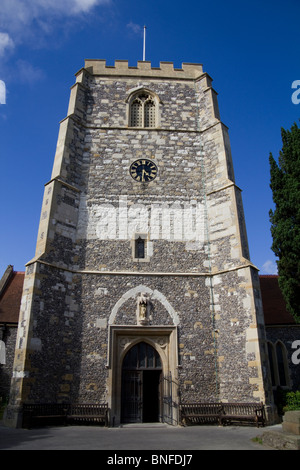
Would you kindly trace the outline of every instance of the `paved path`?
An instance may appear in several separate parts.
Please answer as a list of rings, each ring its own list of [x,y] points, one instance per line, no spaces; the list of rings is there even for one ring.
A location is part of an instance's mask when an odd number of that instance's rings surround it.
[[[174,427],[161,424],[153,425],[128,425],[118,428],[110,428],[87,426],[47,427],[28,430],[8,428],[0,424],[0,450],[95,450],[118,451],[143,450],[147,451],[158,450],[174,453],[178,451],[191,450],[271,450],[251,439],[258,437],[268,429],[277,429],[278,426],[274,426],[262,428],[250,427],[238,427],[230,426],[226,427],[210,426]],[[114,457],[114,452],[110,453]]]

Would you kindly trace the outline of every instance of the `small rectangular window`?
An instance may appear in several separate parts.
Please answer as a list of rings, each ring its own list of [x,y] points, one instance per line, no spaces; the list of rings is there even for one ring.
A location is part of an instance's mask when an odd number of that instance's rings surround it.
[[[135,241],[135,258],[137,258],[141,259],[145,258],[145,239],[143,239],[140,237],[138,237]]]

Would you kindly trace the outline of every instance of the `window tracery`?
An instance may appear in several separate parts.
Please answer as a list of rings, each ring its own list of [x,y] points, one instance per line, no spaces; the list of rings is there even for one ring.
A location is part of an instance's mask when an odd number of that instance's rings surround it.
[[[130,103],[130,127],[156,127],[156,104],[155,100],[151,94],[145,91],[141,91],[135,95]]]

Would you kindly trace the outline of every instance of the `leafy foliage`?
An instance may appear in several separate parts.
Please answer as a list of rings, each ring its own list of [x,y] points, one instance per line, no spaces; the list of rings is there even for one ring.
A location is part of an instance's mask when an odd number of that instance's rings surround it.
[[[295,123],[290,131],[282,129],[281,133],[283,146],[279,156],[278,164],[270,153],[270,166],[271,182],[270,186],[272,190],[275,207],[274,211],[270,209],[271,232],[273,239],[272,250],[278,258],[277,265],[278,265],[279,285],[286,302],[287,309],[293,316],[296,322],[300,324],[300,130]]]
[[[295,391],[297,392],[288,392],[286,395],[286,406],[284,407],[284,411],[287,411],[300,410],[300,391]]]
[[[281,417],[286,411],[300,410],[300,390],[294,391],[295,392],[288,390],[284,390],[280,387],[278,387],[274,395],[275,401],[277,408],[278,413]]]

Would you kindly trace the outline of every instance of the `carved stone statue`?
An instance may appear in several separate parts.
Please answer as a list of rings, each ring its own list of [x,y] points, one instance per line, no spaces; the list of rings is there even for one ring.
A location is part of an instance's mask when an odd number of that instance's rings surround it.
[[[142,324],[143,325],[148,323],[149,321],[149,309],[150,305],[148,295],[143,293],[142,293],[138,296],[137,301],[137,316],[138,324]]]

